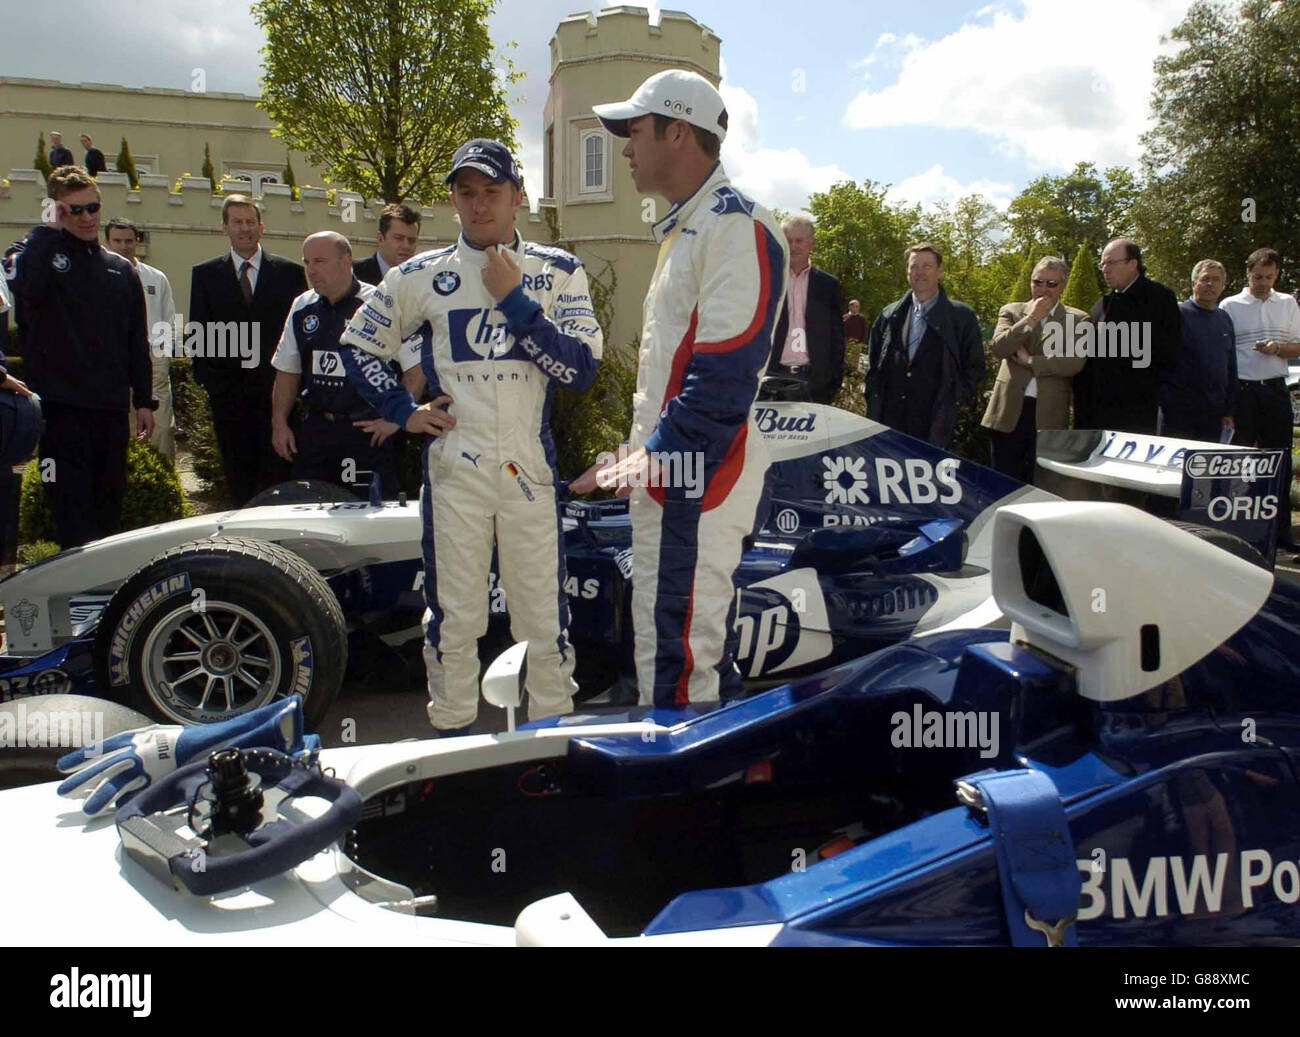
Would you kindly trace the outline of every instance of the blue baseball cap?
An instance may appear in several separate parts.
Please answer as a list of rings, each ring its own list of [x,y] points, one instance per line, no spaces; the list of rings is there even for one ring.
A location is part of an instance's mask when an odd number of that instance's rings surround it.
[[[499,183],[508,179],[518,188],[522,188],[522,179],[515,161],[509,149],[498,141],[478,137],[465,143],[455,153],[451,170],[443,182],[450,185],[458,172],[465,167],[475,169]]]

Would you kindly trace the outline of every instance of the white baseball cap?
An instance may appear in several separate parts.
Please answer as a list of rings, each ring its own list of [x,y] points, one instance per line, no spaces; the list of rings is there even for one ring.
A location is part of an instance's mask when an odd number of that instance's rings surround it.
[[[660,114],[672,119],[681,119],[715,134],[721,142],[726,136],[728,118],[723,98],[708,80],[696,73],[680,69],[669,69],[647,78],[627,101],[596,105],[592,109],[610,133],[620,137],[629,137],[629,121],[650,114]]]

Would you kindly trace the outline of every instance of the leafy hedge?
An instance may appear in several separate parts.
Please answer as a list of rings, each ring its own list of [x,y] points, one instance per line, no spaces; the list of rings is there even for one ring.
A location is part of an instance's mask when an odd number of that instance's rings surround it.
[[[985,466],[990,464],[989,430],[980,425],[1002,360],[991,353],[989,342],[984,342],[983,347],[985,362],[985,376],[971,400],[961,409],[952,435],[949,448],[951,452]]]
[[[214,429],[207,395],[193,378],[192,361],[188,358],[175,358],[170,361],[169,371],[178,436],[185,439],[192,457],[194,473],[209,484],[219,497],[225,495],[225,477]]]
[[[632,398],[636,382],[636,361],[640,345],[635,341],[629,346],[620,348],[607,345],[592,386],[582,394],[557,387],[552,398],[552,426],[560,478],[568,480],[577,477],[595,462],[598,454],[613,451],[627,439],[632,419]]]

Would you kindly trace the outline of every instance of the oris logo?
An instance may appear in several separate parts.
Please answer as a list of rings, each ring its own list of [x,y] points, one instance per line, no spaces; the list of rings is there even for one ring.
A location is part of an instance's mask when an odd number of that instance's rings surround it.
[[[667,99],[663,102],[663,106],[674,113],[680,115],[689,115],[693,113],[692,107],[687,105],[680,101],[675,101]]]

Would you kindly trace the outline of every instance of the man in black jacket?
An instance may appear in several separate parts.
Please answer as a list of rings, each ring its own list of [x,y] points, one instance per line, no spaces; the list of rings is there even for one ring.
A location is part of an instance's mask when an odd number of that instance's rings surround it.
[[[372,256],[353,262],[353,273],[360,282],[378,286],[390,267],[399,265],[412,257],[416,252],[421,220],[419,211],[406,204],[394,203],[385,206],[380,215],[376,240],[377,250]]]
[[[799,396],[783,393],[781,399],[803,399],[828,404],[834,400],[842,383],[845,346],[839,280],[832,275],[811,265],[810,258],[815,245],[815,230],[810,220],[799,216],[788,216],[780,224],[789,246],[790,266],[786,297],[773,336],[773,348],[767,371],[767,375],[797,378],[805,384]]]
[[[102,172],[106,171],[106,161],[102,151],[94,146],[92,138],[87,134],[82,134],[80,138],[82,145],[85,149],[84,168],[91,177],[96,178]]]
[[[40,442],[41,467],[60,544],[65,550],[116,532],[120,524],[129,431],[127,409],[133,401],[141,440],[153,434],[155,400],[151,396],[151,365],[143,289],[131,263],[99,246],[100,196],[94,180],[81,167],[66,167],[50,176],[47,187],[56,224],[37,226],[5,252],[4,271],[22,329],[25,369],[31,389],[41,396],[46,428]]]
[[[51,131],[50,138],[51,147],[49,154],[49,159],[51,170],[57,169],[63,166],[74,164],[74,158],[70,149],[63,145],[61,133],[57,131]]]
[[[1138,245],[1129,239],[1117,238],[1108,243],[1102,253],[1101,268],[1106,284],[1112,289],[1095,303],[1090,314],[1096,333],[1089,360],[1075,380],[1075,428],[1156,434],[1159,402],[1163,387],[1175,370],[1181,341],[1181,321],[1177,297],[1170,288],[1147,278]]]
[[[190,300],[190,319],[204,332],[196,350],[186,338],[185,353],[194,357],[194,376],[208,394],[230,500],[234,507],[241,507],[257,492],[289,478],[289,468],[271,449],[271,392],[275,373],[270,361],[295,297],[307,288],[303,268],[290,260],[265,252],[259,243],[263,229],[260,206],[246,195],[229,195],[222,205],[222,226],[232,246],[226,254],[193,266]]]
[[[884,308],[871,329],[865,391],[868,416],[914,437],[947,448],[961,407],[972,399],[986,372],[978,320],[970,305],[949,299],[940,284],[943,273],[942,255],[934,245],[924,242],[910,247],[905,253],[910,292]]]

